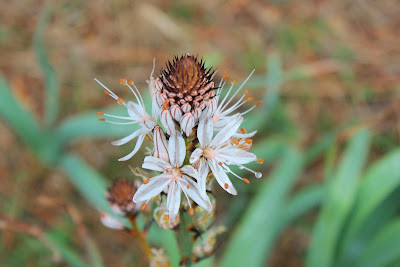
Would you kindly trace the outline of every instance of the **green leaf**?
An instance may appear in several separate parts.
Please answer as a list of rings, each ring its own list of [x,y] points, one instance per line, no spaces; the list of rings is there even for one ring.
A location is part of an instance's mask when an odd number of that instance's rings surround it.
[[[400,236],[400,219],[396,219],[381,229],[365,250],[354,266],[367,267],[376,267],[387,266],[395,261],[400,260],[400,248],[399,244]]]
[[[348,243],[361,225],[377,206],[387,198],[394,190],[400,186],[400,150],[397,149],[373,165],[368,169],[364,178],[360,186],[356,204],[354,211],[352,215],[352,219],[349,225],[344,243]]]
[[[59,252],[61,256],[70,266],[79,267],[86,267],[90,266],[86,264],[81,258],[79,254],[78,254],[73,250],[66,244],[65,245],[65,241],[60,238],[59,237],[55,231],[52,231],[45,233],[45,239]]]
[[[111,211],[108,204],[104,197],[104,195],[107,189],[105,178],[103,177],[88,165],[77,155],[66,155],[61,159],[60,164],[61,167],[68,176],[69,179],[85,198],[95,207],[100,211]]]
[[[266,259],[279,230],[279,217],[282,210],[285,199],[297,176],[301,170],[303,161],[301,155],[293,149],[288,148],[282,158],[279,164],[274,170],[270,177],[266,179],[259,192],[249,206],[233,235],[224,254],[223,255],[219,266],[262,266]]]
[[[54,71],[52,67],[49,62],[46,51],[44,40],[44,35],[45,31],[50,15],[50,6],[48,5],[43,8],[34,35],[33,41],[35,53],[40,66],[44,77],[46,93],[45,112],[45,125],[48,127],[52,126],[55,122],[57,118],[58,112],[58,103],[59,97],[58,82]]]
[[[328,266],[333,266],[334,264],[337,243],[344,223],[353,205],[356,195],[358,184],[358,180],[364,164],[366,160],[369,146],[370,134],[367,130],[361,131],[352,138],[347,148],[335,174],[332,180],[327,180],[328,192],[320,214],[313,232],[312,242],[307,259],[307,266],[313,267]]]
[[[310,186],[302,190],[292,197],[289,202],[284,206],[286,206],[283,210],[283,216],[281,226],[283,227],[289,224],[306,212],[313,208],[318,206],[322,202],[325,191],[324,187],[320,185],[316,185],[314,186]]]
[[[40,143],[40,131],[35,118],[32,114],[28,111],[16,100],[11,92],[11,90],[6,82],[3,77],[0,76],[0,115],[11,127],[26,144],[33,149],[37,150]]]

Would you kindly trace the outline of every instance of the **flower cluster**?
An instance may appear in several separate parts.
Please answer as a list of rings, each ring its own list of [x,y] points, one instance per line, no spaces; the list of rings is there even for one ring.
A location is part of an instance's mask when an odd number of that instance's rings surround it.
[[[145,157],[141,168],[157,172],[157,175],[146,178],[134,194],[132,199],[134,203],[140,203],[141,208],[145,210],[147,202],[159,195],[166,195],[166,203],[159,204],[163,211],[166,220],[173,220],[178,214],[181,204],[182,194],[190,214],[194,213],[192,205],[195,203],[210,212],[213,207],[207,193],[209,184],[214,178],[223,189],[232,195],[236,195],[237,191],[229,178],[230,174],[249,184],[249,179],[240,176],[231,169],[232,165],[251,172],[259,179],[262,174],[244,166],[251,162],[263,163],[262,159],[249,151],[252,144],[251,138],[255,135],[256,131],[248,133],[244,128],[240,128],[243,121],[243,116],[262,101],[257,102],[245,111],[238,112],[239,108],[247,102],[255,100],[248,96],[249,89],[242,90],[253,71],[238,88],[234,89],[237,80],[232,81],[227,92],[223,95],[223,89],[228,81],[225,74],[217,87],[213,80],[215,72],[205,67],[204,62],[191,55],[187,54],[180,57],[175,57],[173,61],[168,63],[166,68],[155,80],[150,74],[149,89],[152,100],[151,115],[146,111],[145,104],[137,88],[132,80],[121,79],[120,83],[129,88],[135,97],[135,101],[125,101],[99,81],[95,79],[104,89],[104,92],[126,108],[128,113],[126,117],[97,112],[98,115],[104,115],[99,120],[115,124],[135,124],[139,127],[131,134],[111,143],[118,146],[125,144],[137,138],[135,146],[131,153],[118,160],[123,161],[128,160],[138,151],[146,137],[154,144],[151,155]]]

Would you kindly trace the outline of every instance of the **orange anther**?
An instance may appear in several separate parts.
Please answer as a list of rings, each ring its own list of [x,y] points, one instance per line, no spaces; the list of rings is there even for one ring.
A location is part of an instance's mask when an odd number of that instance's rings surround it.
[[[143,183],[144,184],[148,184],[150,180],[150,178],[146,179]]]
[[[141,210],[144,210],[146,208],[147,204],[145,203],[143,203],[141,207]]]
[[[119,81],[120,84],[126,83],[127,80],[125,78],[121,78]]]
[[[257,159],[257,162],[261,164],[264,163],[263,157],[262,159],[261,157]]]
[[[189,209],[189,213],[192,217],[194,215],[194,211],[192,207],[190,207]]]
[[[244,92],[244,94],[248,94],[249,92],[249,88],[246,88]]]
[[[246,178],[243,178],[243,181],[248,184],[251,182]]]
[[[164,218],[165,220],[169,220],[169,215],[167,214],[165,214]]]
[[[133,84],[133,80],[132,79],[128,79],[128,83],[131,84]]]
[[[119,97],[118,97],[117,101],[120,105],[121,104],[123,103],[123,99]]]
[[[249,144],[252,144],[252,140],[250,139],[245,139],[245,142]]]
[[[232,139],[232,141],[235,145],[239,145],[239,141],[235,139]]]
[[[107,121],[103,118],[98,118],[98,121]]]
[[[245,100],[247,101],[251,101],[255,99],[252,97],[246,97]]]
[[[109,96],[110,96],[110,92],[106,90],[104,90],[104,93]]]
[[[105,218],[107,216],[105,212],[102,212],[100,215],[101,218]]]
[[[224,164],[222,162],[218,162],[218,165],[222,166]]]
[[[236,80],[238,79],[234,78],[231,83],[233,85],[238,81]]]
[[[190,187],[189,183],[187,186],[187,189],[191,188]]]
[[[166,99],[164,103],[162,108],[163,110],[167,110],[168,109],[168,105],[170,101],[169,99]]]
[[[227,188],[228,190],[229,186],[226,182],[224,186],[226,190]]]
[[[243,128],[240,128],[240,130],[242,133],[246,133],[246,132],[245,128],[241,127]]]
[[[257,106],[263,102],[260,100],[256,102],[256,106]]]
[[[224,70],[223,77],[223,79],[227,80],[228,78],[227,74]]]
[[[96,115],[104,115],[104,112],[98,111],[100,112],[96,112]]]

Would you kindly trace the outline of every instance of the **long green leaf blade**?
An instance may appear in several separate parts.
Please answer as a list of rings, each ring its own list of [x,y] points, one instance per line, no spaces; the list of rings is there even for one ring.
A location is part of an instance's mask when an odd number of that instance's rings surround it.
[[[46,51],[44,40],[44,35],[45,31],[50,15],[50,7],[48,4],[42,11],[34,35],[33,43],[36,56],[41,68],[44,77],[46,93],[45,118],[45,125],[48,127],[55,123],[58,113],[58,103],[59,97],[58,82],[54,71],[52,67],[49,62]]]
[[[260,190],[252,202],[249,206],[233,236],[223,256],[219,266],[227,267],[230,266],[262,266],[268,256],[268,253],[276,236],[279,229],[279,217],[287,194],[294,182],[301,169],[303,161],[301,155],[295,150],[288,148],[280,162],[266,182],[261,186]],[[257,245],[254,245],[256,241]]]
[[[313,267],[328,266],[333,266],[334,264],[337,243],[340,232],[345,221],[353,205],[356,195],[358,184],[358,180],[367,157],[370,138],[370,134],[367,130],[363,130],[354,136],[351,140],[338,167],[338,169],[331,181],[328,181],[327,197],[324,203],[313,233],[312,241],[307,260],[307,266]]]

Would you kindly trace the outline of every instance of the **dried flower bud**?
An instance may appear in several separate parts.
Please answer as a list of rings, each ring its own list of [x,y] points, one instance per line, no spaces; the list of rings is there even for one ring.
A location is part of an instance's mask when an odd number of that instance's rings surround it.
[[[128,214],[134,214],[140,206],[132,201],[132,199],[137,190],[140,185],[126,180],[116,180],[113,184],[108,190],[105,196],[109,204],[114,211],[118,214],[124,216]]]
[[[150,260],[150,267],[170,267],[171,265],[168,258],[165,254],[163,249],[159,249],[151,248],[152,256]]]
[[[208,256],[212,254],[214,252],[216,243],[217,236],[225,232],[227,227],[223,226],[219,226],[208,231],[205,238],[202,239],[200,243],[195,245],[193,249],[193,253],[195,257],[199,258],[203,256]]]
[[[153,215],[155,220],[160,227],[164,229],[171,229],[178,225],[180,221],[179,214],[173,218],[165,216],[165,209],[159,207],[155,209]]]

